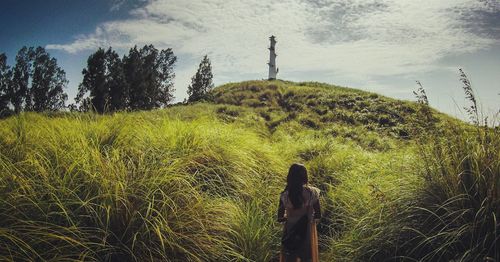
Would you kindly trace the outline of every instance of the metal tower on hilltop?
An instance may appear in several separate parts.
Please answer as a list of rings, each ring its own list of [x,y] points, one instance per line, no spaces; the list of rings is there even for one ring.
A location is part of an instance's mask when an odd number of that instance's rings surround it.
[[[269,38],[270,40],[270,47],[268,48],[270,51],[270,58],[268,63],[269,67],[269,75],[268,80],[275,80],[276,78],[276,76],[279,70],[276,66],[276,58],[277,54],[275,52],[275,45],[277,42],[274,35],[273,35]]]

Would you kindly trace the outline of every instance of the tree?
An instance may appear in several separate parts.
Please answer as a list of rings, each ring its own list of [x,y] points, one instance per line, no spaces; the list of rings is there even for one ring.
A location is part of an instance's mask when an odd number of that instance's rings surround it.
[[[161,107],[165,106],[173,100],[174,98],[173,94],[175,90],[173,80],[175,78],[175,74],[173,70],[175,63],[177,59],[173,52],[171,48],[161,51],[157,59],[158,63],[158,72],[159,70],[158,79],[158,85],[155,91],[156,96],[154,100],[155,100],[155,107]]]
[[[12,71],[12,79],[9,84],[7,92],[15,112],[18,113],[23,110],[33,110],[39,112],[47,110],[58,110],[64,108],[67,97],[63,90],[66,86],[68,82],[66,78],[65,73],[57,64],[57,60],[51,57],[43,47],[28,47],[24,46],[18,52],[16,56],[16,63]]]
[[[15,113],[21,112],[23,108],[23,101],[29,109],[31,106],[31,102],[28,95],[29,87],[29,80],[31,73],[32,66],[31,59],[32,61],[33,47],[28,48],[24,45],[18,52],[16,56],[16,63],[13,69],[13,76],[11,84],[8,91],[11,103],[14,108]]]
[[[129,101],[128,86],[125,80],[125,78],[122,61],[116,52],[110,48],[106,52],[105,56],[106,66],[106,81],[105,85],[109,93],[109,107],[110,111],[115,111],[127,109]]]
[[[129,88],[129,105],[131,109],[141,109],[145,107],[144,102],[145,98],[144,85],[144,78],[142,61],[140,52],[138,51],[136,46],[135,46],[129,50],[129,54],[123,57],[123,69],[125,76],[126,81]]]
[[[9,92],[8,94],[9,89],[8,89],[11,83],[11,80],[12,72],[7,64],[7,57],[5,53],[1,53],[0,56],[0,117],[2,117],[6,116],[10,114],[9,101],[10,101]]]
[[[140,98],[141,100],[139,104],[142,105],[137,109],[149,110],[155,107],[155,101],[158,78],[158,62],[157,64],[158,50],[152,45],[147,45],[139,50],[142,68],[141,69],[143,81],[141,83],[140,88],[142,88],[134,93],[141,93]]]
[[[213,76],[211,66],[211,62],[206,54],[199,65],[198,69],[196,73],[192,78],[191,85],[188,86],[188,102],[193,102],[205,99],[208,93],[214,86],[212,80]]]
[[[173,98],[173,80],[175,76],[173,68],[177,59],[170,48],[160,51],[152,45],[147,45],[139,50],[135,47],[130,49],[129,54],[123,58],[123,67],[129,89],[130,107],[132,109],[146,110],[166,106]]]
[[[32,56],[32,77],[31,86],[26,95],[26,101],[31,101],[26,103],[26,109],[41,112],[47,110],[59,110],[65,107],[65,101],[67,100],[67,96],[62,89],[66,87],[68,82],[64,71],[57,64],[57,60],[49,55],[43,47],[37,47]],[[28,108],[29,105],[32,108]]]
[[[106,77],[105,50],[100,47],[95,53],[91,54],[87,60],[87,66],[82,72],[83,76],[83,80],[79,87],[77,96],[74,100],[81,106],[87,101],[86,94],[89,93],[88,100],[90,100],[90,105],[91,109],[93,108],[96,112],[103,113],[105,109],[107,100],[109,94],[109,90],[107,90],[105,81]]]
[[[79,91],[75,100],[79,106],[80,111],[94,110],[99,113],[110,112],[127,109],[128,103],[128,87],[123,70],[123,66],[122,61],[117,53],[111,47],[106,50],[100,48],[94,53],[90,55],[87,61],[87,67],[81,72],[84,76],[82,83],[79,86]]]
[[[85,111],[92,108],[97,112],[101,113],[126,109],[139,110],[146,110],[166,106],[173,98],[173,79],[175,76],[173,69],[176,59],[171,49],[161,50],[156,49],[153,45],[147,45],[140,49],[135,46],[129,50],[129,53],[120,59],[117,53],[110,48],[106,51],[100,48],[87,59],[87,66],[82,72],[84,78],[79,87],[79,91],[75,101],[79,105],[79,111]]]

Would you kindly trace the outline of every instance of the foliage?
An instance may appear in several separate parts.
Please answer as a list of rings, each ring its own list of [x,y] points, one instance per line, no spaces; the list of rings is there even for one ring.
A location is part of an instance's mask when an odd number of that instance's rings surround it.
[[[51,58],[49,54],[41,47],[37,47],[34,52],[33,57],[33,68],[31,86],[28,93],[29,98],[26,98],[26,101],[32,101],[32,106],[30,109],[26,103],[26,109],[38,112],[41,112],[47,110],[60,110],[64,108],[67,97],[63,90],[66,86],[68,82],[65,77],[65,73],[61,68],[57,66],[57,62],[55,58]]]
[[[91,108],[94,108],[96,112],[102,113],[106,104],[106,100],[108,99],[109,95],[109,88],[106,87],[105,75],[107,70],[106,67],[105,49],[99,48],[95,53],[90,55],[87,61],[87,68],[83,69],[82,73],[83,75],[83,80],[79,87],[78,93],[75,99],[76,103],[81,103],[84,98],[85,93],[90,92],[88,99],[90,103]]]
[[[192,78],[191,83],[188,87],[188,102],[194,102],[209,98],[207,96],[212,89],[213,88],[213,84],[212,80],[213,76],[211,67],[211,63],[207,55],[205,55],[199,65],[198,69],[196,73]]]
[[[231,240],[256,245],[251,235],[241,234],[238,228],[243,217],[231,219],[246,201],[258,195],[255,186],[267,187],[279,181],[271,176],[283,168],[283,163],[271,149],[261,146],[262,140],[251,132],[215,122],[211,119],[200,118],[189,121],[168,116],[168,112],[151,112],[147,113],[124,114],[102,117],[90,114],[73,114],[66,117],[51,118],[34,114],[24,114],[4,120],[1,126],[1,136],[0,223],[0,261],[14,257],[17,261],[40,260],[99,260],[114,261],[137,260],[198,261],[224,261],[242,258]],[[274,229],[269,211],[263,218]],[[270,198],[257,207],[269,206]],[[208,108],[192,108],[200,113]],[[275,186],[268,194],[278,194]]]
[[[148,110],[165,106],[173,100],[173,80],[175,76],[173,69],[176,59],[171,49],[159,50],[152,45],[147,45],[140,49],[136,47],[130,49],[129,54],[120,59],[117,53],[110,48],[106,51],[100,48],[87,59],[87,67],[82,72],[84,78],[79,87],[79,92],[75,100],[79,106],[80,111],[86,111],[93,110],[99,113],[112,112],[123,110]]]
[[[7,57],[5,53],[1,53],[0,56],[0,117],[4,117],[9,115],[11,110],[10,111],[9,104],[10,99],[9,94],[9,89],[11,78],[11,76],[12,72],[10,68],[7,64]]]
[[[470,121],[476,125],[480,125],[479,120],[480,120],[477,103],[472,86],[470,81],[462,69],[459,69],[460,75],[460,81],[462,82],[463,86],[463,91],[464,89],[466,99],[472,104],[468,107],[464,107],[464,108],[469,116]]]
[[[121,60],[116,52],[110,48],[106,51],[100,47],[96,52],[90,55],[87,61],[87,67],[82,72],[83,76],[83,80],[79,87],[79,91],[75,100],[82,111],[94,110],[99,113],[103,113],[107,111],[116,111],[126,109],[128,105],[128,86],[125,81],[125,77]],[[89,93],[87,97],[85,95]]]
[[[30,47],[23,47],[17,53],[15,66],[10,71],[6,65],[6,58],[3,54],[0,64],[0,81],[3,94],[2,102],[3,108],[2,112],[8,112],[11,106],[17,114],[23,110],[40,112],[45,111],[54,111],[64,109],[67,96],[63,90],[66,86],[68,82],[64,71],[57,64],[57,60],[51,57],[42,46],[36,48]]]
[[[436,131],[436,124],[438,120],[430,107],[427,95],[423,86],[420,81],[416,81],[418,87],[417,91],[413,91],[419,105],[417,112],[417,120],[420,124],[418,126],[414,126],[412,131],[416,134],[424,134],[421,138],[426,139],[425,136],[427,133]]]
[[[123,58],[123,65],[126,81],[129,87],[129,107],[133,110],[146,110],[166,106],[173,98],[173,80],[175,76],[172,70],[177,59],[170,48],[160,51],[152,45],[147,45],[139,50],[135,47],[130,49],[129,54]]]
[[[498,184],[500,140],[498,130],[480,126],[471,126],[427,108],[427,112],[436,120],[433,125],[423,125],[422,105],[394,100],[375,94],[313,82],[297,83],[281,81],[250,81],[224,85],[211,91],[212,103],[179,104],[166,109],[143,112],[120,112],[110,115],[73,112],[45,114],[25,113],[1,121],[0,132],[0,260],[32,261],[37,260],[161,261],[273,261],[277,259],[281,226],[275,222],[278,197],[284,186],[287,169],[292,162],[303,162],[309,170],[311,184],[320,188],[323,217],[319,226],[321,261],[381,261],[498,260]],[[421,132],[410,132],[417,126]]]
[[[429,105],[428,98],[424,88],[423,87],[420,81],[416,81],[416,82],[419,87],[417,91],[413,91],[413,93],[417,99],[417,103],[425,105]]]
[[[471,126],[456,122],[449,122],[441,127],[433,126],[429,132],[425,132],[425,139],[418,139],[419,168],[417,169],[423,179],[422,186],[414,188],[413,192],[393,202],[396,207],[385,214],[386,219],[377,225],[368,227],[382,237],[374,241],[369,241],[360,251],[358,244],[353,244],[351,249],[360,260],[438,261],[497,261],[500,257],[498,240],[500,224],[497,219],[500,215],[500,150],[500,134],[497,128],[490,128],[480,122],[487,122],[479,118],[479,110],[470,83],[461,69],[460,74],[466,96],[472,105],[467,112],[475,126]],[[419,115],[425,119],[426,115]]]
[[[24,45],[18,52],[15,59],[16,63],[13,69],[13,74],[11,84],[9,87],[9,96],[13,107],[15,112],[18,113],[23,110],[23,101],[29,107],[31,104],[29,93],[29,80],[32,70],[32,65],[31,63],[33,51],[33,47],[28,48]]]

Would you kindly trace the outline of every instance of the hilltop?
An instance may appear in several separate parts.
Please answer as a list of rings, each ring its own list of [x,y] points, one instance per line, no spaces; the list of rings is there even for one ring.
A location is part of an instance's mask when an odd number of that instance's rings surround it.
[[[281,226],[275,222],[278,196],[283,189],[287,170],[292,162],[303,162],[309,170],[310,182],[322,190],[321,202],[324,214],[319,227],[321,261],[361,261],[386,259],[395,256],[426,260],[472,256],[485,257],[492,249],[475,247],[472,253],[459,240],[446,242],[449,236],[466,233],[454,229],[469,225],[466,217],[459,223],[444,224],[443,228],[427,228],[421,221],[430,221],[437,225],[455,217],[438,208],[441,204],[461,190],[454,172],[460,170],[464,156],[471,152],[474,165],[473,177],[486,167],[495,174],[499,161],[482,164],[483,155],[498,157],[498,134],[480,128],[481,137],[487,137],[488,146],[468,146],[484,143],[475,141],[474,128],[431,109],[432,125],[422,115],[422,105],[349,88],[313,82],[263,81],[248,81],[220,86],[211,91],[206,102],[173,106],[160,110],[116,113],[108,115],[88,113],[25,113],[0,121],[0,260],[74,260],[129,261],[159,260],[170,261],[273,261],[278,255]],[[474,233],[467,241],[472,244],[479,237],[490,244],[488,236]],[[433,211],[436,207],[439,220],[427,220],[425,210]],[[457,140],[443,140],[445,132],[453,132]],[[480,185],[477,190],[490,192],[488,186]],[[466,208],[468,202],[464,199],[460,207]],[[478,154],[487,148],[488,154]]]
[[[221,121],[241,123],[269,136],[278,131],[291,135],[306,130],[324,136],[336,137],[355,142],[366,150],[382,150],[390,148],[401,142],[414,140],[425,133],[425,129],[429,129],[429,122],[422,115],[422,105],[415,102],[394,99],[377,94],[356,89],[315,82],[302,82],[298,83],[287,81],[277,80],[273,81],[249,81],[225,84],[214,89],[209,96],[209,102],[217,105],[214,113]],[[438,126],[447,125],[451,123],[460,124],[459,120],[452,118],[433,109],[429,109],[433,117],[433,125]]]
[[[411,128],[420,124],[417,114],[420,105],[413,102],[404,101],[393,99],[376,94],[355,89],[314,82],[304,82],[298,83],[276,80],[278,81],[250,81],[223,85],[215,89],[212,93],[213,101],[217,104],[225,104],[251,108],[264,119],[269,130],[273,132],[278,126],[291,120],[295,120],[304,127],[315,129],[321,129],[342,126],[358,127],[362,128],[363,132],[373,131],[380,134],[385,134],[397,138],[409,138]],[[223,113],[225,109],[220,109],[218,113]]]

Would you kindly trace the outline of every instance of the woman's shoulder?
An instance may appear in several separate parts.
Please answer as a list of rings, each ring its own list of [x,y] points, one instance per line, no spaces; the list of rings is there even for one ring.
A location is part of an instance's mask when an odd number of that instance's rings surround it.
[[[310,185],[306,185],[308,186],[305,186],[308,190],[312,192],[312,193],[316,198],[320,198],[319,197],[321,190],[318,188]]]
[[[312,191],[320,192],[320,189],[311,185],[305,185],[304,187]]]

